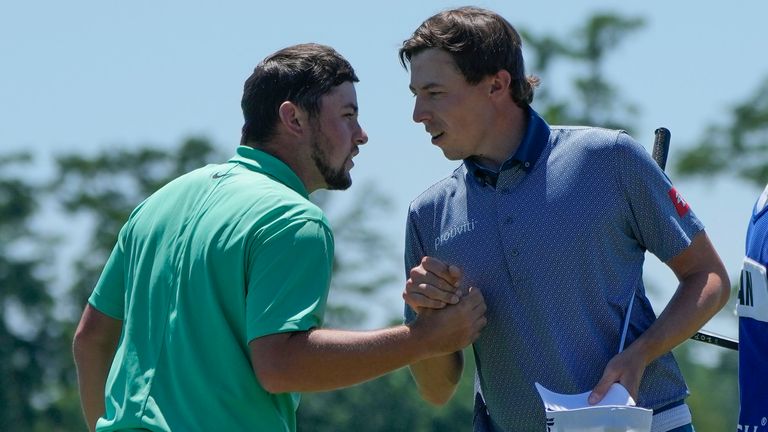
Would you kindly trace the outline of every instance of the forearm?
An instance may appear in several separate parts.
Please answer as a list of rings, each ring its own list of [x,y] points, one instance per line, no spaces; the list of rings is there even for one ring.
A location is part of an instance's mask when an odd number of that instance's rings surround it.
[[[687,248],[665,263],[674,271],[680,283],[674,295],[658,319],[636,340],[625,350],[612,358],[607,365],[600,380],[594,388],[588,400],[593,404],[602,399],[612,383],[619,382],[627,388],[633,397],[637,398],[643,373],[647,365],[660,356],[667,353],[691,336],[724,306],[728,299],[730,287],[727,272],[705,233],[702,231],[695,236]]]
[[[672,299],[655,322],[642,336],[635,341],[630,348],[636,351],[645,358],[647,363],[670,351],[681,343],[687,340],[717,313],[724,305],[728,298],[728,276],[714,272],[699,272],[690,275],[682,280]]]
[[[443,356],[459,351],[476,340],[486,323],[485,315],[486,307],[480,290],[470,288],[467,295],[458,304],[448,305],[438,310],[425,310],[412,323],[374,331],[349,331],[322,329],[299,332],[267,335],[250,341],[251,357],[254,371],[261,385],[269,392],[276,393],[295,391],[322,391],[344,387],[375,378],[383,374],[430,357]]]
[[[447,355],[429,358],[415,363],[410,366],[411,372],[417,384],[420,393],[423,398],[431,403],[438,405],[444,404],[453,396],[462,374],[464,361],[462,352],[458,351]]]
[[[84,416],[90,430],[94,431],[97,419],[105,413],[104,399],[106,379],[108,374],[114,351],[107,346],[100,349],[86,349],[82,342],[74,344],[74,355],[77,371],[81,402]]]
[[[105,412],[104,399],[106,379],[112,362],[119,339],[122,327],[122,321],[114,319],[100,312],[91,305],[87,305],[84,311],[75,334],[73,342],[73,353],[77,371],[81,402],[84,415],[90,430],[94,430],[97,419]]]
[[[372,379],[421,359],[427,355],[427,350],[414,334],[411,327],[405,325],[381,330],[359,332],[321,329],[284,335],[284,343],[280,344],[280,352],[258,357],[280,359],[272,362],[254,358],[254,363],[258,365],[256,373],[263,386],[272,393],[290,392],[324,391],[348,386]]]

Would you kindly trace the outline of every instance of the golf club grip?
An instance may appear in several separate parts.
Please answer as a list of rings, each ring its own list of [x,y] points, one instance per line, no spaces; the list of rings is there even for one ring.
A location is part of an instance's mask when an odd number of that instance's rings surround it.
[[[712,333],[703,330],[696,333],[691,339],[707,343],[729,349],[733,350],[738,351],[739,347],[739,342],[734,339]]]
[[[665,170],[666,163],[669,150],[671,136],[670,132],[667,128],[661,127],[655,130],[655,136],[652,154],[653,158],[662,170]]]

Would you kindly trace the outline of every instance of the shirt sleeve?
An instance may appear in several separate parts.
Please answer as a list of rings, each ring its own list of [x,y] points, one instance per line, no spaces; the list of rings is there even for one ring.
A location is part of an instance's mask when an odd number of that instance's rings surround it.
[[[414,210],[410,208],[406,224],[405,246],[404,251],[405,276],[406,280],[409,278],[409,273],[411,269],[419,264],[425,253],[422,243],[417,230],[415,219],[416,216]],[[416,319],[416,314],[406,303],[404,306],[404,317],[407,324]]]
[[[91,295],[88,300],[89,304],[104,314],[116,319],[123,320],[125,307],[125,268],[124,249],[122,239],[124,232],[124,228],[118,236],[118,240],[112,251],[110,256]]]
[[[627,219],[635,237],[643,247],[665,262],[677,255],[687,248],[696,234],[704,229],[703,224],[696,216],[682,196],[674,187],[669,179],[644,148],[626,133],[620,133],[617,140],[618,154],[618,162],[620,185],[626,197],[627,207]]]
[[[318,221],[310,220],[294,221],[262,241],[254,242],[248,259],[247,292],[246,300],[247,336],[249,341],[265,335],[293,331],[304,331],[322,325],[331,277],[334,249],[333,235],[328,226]]]

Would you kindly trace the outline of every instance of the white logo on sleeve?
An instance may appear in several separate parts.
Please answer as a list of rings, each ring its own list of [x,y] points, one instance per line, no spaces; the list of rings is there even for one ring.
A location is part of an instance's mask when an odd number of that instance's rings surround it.
[[[738,294],[739,304],[737,308],[739,317],[749,317],[764,322],[768,322],[768,279],[766,275],[766,267],[759,263],[745,256],[741,273],[739,290]]]

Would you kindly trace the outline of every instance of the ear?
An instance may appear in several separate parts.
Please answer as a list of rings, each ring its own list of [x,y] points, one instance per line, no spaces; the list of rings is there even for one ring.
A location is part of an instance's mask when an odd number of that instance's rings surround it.
[[[294,135],[302,135],[307,124],[305,112],[295,104],[289,101],[285,101],[280,106],[278,112],[280,121],[288,132]]]
[[[500,96],[508,96],[512,78],[510,73],[505,69],[501,69],[490,77],[490,84],[489,95],[497,97]]]

